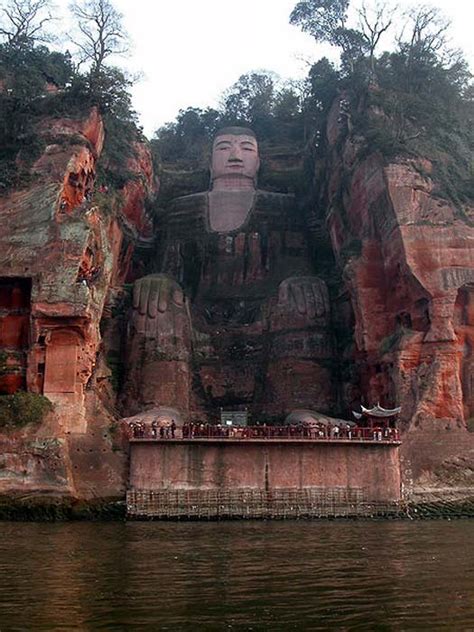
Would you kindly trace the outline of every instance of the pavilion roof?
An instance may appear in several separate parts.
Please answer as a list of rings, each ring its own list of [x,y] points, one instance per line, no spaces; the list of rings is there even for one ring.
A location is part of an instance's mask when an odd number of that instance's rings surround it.
[[[361,409],[363,414],[370,416],[382,418],[390,417],[399,414],[401,410],[401,407],[397,407],[392,409],[386,409],[380,406],[379,402],[378,404],[369,409],[361,405]]]

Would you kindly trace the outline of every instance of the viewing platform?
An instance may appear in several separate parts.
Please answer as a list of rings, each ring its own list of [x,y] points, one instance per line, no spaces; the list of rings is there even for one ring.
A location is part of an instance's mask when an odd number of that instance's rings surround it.
[[[287,443],[316,442],[343,444],[350,443],[368,443],[396,445],[401,444],[397,428],[372,428],[353,426],[345,428],[337,426],[320,428],[289,426],[266,426],[220,427],[216,425],[206,425],[198,426],[184,425],[182,429],[160,428],[152,429],[147,427],[131,429],[129,437],[130,442],[137,443],[159,442],[168,443],[172,442],[183,443],[213,443],[217,442],[236,443],[274,443],[283,442]]]
[[[201,424],[185,424],[182,428],[138,426],[134,428],[130,442],[130,476],[127,497],[127,510],[130,517],[173,519],[193,519],[348,516],[373,515],[376,506],[385,513],[396,511],[400,500],[399,436],[396,428],[364,428],[352,425],[315,427],[297,426],[253,426],[231,427]]]

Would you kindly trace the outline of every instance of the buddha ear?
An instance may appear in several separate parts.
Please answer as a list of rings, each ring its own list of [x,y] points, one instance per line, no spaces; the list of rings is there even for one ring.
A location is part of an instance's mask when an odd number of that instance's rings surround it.
[[[259,155],[257,159],[256,170],[255,175],[253,179],[254,181],[254,186],[256,187],[257,185],[258,175],[261,163],[260,161],[260,157]]]

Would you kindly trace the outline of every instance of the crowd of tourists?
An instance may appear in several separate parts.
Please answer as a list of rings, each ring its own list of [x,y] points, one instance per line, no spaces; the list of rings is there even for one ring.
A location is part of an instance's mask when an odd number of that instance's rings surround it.
[[[315,424],[311,425],[303,424],[280,426],[273,426],[264,424],[257,426],[224,426],[220,424],[191,424],[183,424],[182,433],[182,438],[225,438],[248,439],[264,438],[285,439],[321,439],[372,440],[376,441],[389,440],[398,440],[398,432],[396,428],[386,427],[365,428],[349,424]]]
[[[270,439],[347,440],[388,441],[399,441],[398,429],[390,427],[362,427],[351,424],[299,424],[280,426],[275,426],[263,424],[256,426],[226,426],[221,424],[185,423],[179,431],[174,420],[164,424],[156,420],[149,425],[139,421],[129,423],[129,433],[132,438],[149,438],[162,440],[179,438],[186,439],[257,439],[261,438]]]
[[[176,433],[177,425],[173,418],[170,423],[163,424],[156,420],[152,421],[150,426],[146,425],[143,421],[139,421],[129,422],[128,426],[129,430],[129,435],[135,438],[146,438],[161,439],[172,439],[176,438]]]

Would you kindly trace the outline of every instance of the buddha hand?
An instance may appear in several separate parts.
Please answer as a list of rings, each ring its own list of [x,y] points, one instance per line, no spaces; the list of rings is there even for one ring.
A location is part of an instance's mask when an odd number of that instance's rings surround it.
[[[133,292],[134,326],[138,332],[153,335],[158,330],[168,329],[167,324],[181,320],[185,316],[186,308],[186,300],[182,288],[174,279],[164,274],[152,274],[137,280],[134,285]]]

